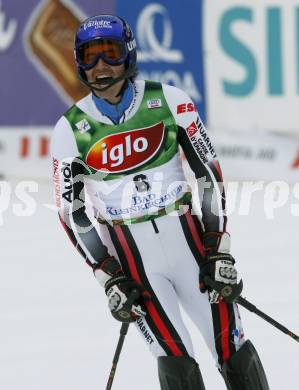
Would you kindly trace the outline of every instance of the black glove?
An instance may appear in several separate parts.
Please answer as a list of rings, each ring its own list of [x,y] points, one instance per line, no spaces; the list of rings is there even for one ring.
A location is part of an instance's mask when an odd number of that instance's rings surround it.
[[[132,279],[123,274],[121,275],[117,275],[108,280],[105,285],[105,291],[108,298],[108,305],[113,317],[119,321],[124,322],[133,322],[140,317],[145,316],[146,314],[139,303],[139,299],[134,303],[129,305],[127,308],[128,300],[133,290],[137,292],[138,298],[143,294],[144,290],[139,284]]]
[[[228,233],[209,232],[204,235],[203,242],[206,253],[206,256],[204,261],[200,268],[199,282],[200,286],[200,291],[203,293],[207,291],[209,292],[209,300],[211,304],[216,303],[223,299],[228,302],[234,302],[240,295],[243,287],[242,280],[238,284],[237,271],[234,265],[236,260],[229,254],[230,246],[230,237]]]
[[[94,273],[96,278],[105,289],[106,294],[108,297],[108,305],[113,317],[122,322],[133,322],[138,318],[147,315],[141,307],[141,303],[144,298],[148,299],[149,297],[144,288],[131,278],[127,277],[123,272],[119,263],[113,256],[102,261],[99,265],[94,266]],[[136,302],[130,302],[133,289],[135,294]],[[130,298],[129,303],[128,298]]]

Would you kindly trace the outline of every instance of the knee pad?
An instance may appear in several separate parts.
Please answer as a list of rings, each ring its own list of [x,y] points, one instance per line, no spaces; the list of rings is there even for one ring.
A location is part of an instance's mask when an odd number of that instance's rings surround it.
[[[270,390],[262,364],[256,351],[252,343],[248,339],[237,352],[227,361],[223,364],[221,372],[227,386],[227,390]]]
[[[169,356],[165,357],[158,357],[158,368],[160,385],[162,390],[205,390],[205,388],[201,374],[198,365],[195,360],[189,357],[178,357]]]

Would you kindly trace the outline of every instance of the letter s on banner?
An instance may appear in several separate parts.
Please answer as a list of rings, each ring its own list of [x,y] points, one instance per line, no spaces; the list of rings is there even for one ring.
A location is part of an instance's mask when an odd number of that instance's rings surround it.
[[[248,48],[236,37],[232,33],[233,24],[236,22],[252,22],[253,17],[251,8],[236,7],[229,10],[223,14],[220,24],[219,35],[220,42],[223,49],[226,53],[242,65],[243,65],[246,71],[246,76],[243,81],[234,82],[225,80],[223,82],[224,91],[227,95],[238,96],[245,96],[251,93],[255,87],[257,79],[257,65],[254,56]]]

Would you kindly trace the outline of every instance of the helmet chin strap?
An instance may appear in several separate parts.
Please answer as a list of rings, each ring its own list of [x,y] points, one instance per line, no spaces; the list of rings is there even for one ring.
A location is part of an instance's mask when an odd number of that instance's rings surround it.
[[[115,78],[111,77],[106,77],[97,81],[89,82],[82,77],[80,73],[78,75],[79,80],[85,85],[92,90],[100,92],[103,92],[107,90],[112,86],[120,81],[130,78],[134,73],[136,69],[132,69],[128,68],[121,76]],[[100,88],[101,85],[107,85],[104,87]]]

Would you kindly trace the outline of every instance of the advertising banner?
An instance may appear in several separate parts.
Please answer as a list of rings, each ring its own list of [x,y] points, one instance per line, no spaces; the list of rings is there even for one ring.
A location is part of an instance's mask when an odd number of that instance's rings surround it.
[[[30,126],[53,125],[70,104],[81,97],[87,92],[77,79],[73,53],[74,34],[81,21],[88,16],[102,12],[115,13],[115,0],[48,0],[27,0],[23,2],[16,0],[1,0],[0,5],[0,99],[1,105],[0,126]]]
[[[135,33],[138,50],[138,58],[139,78],[158,81],[176,86],[187,92],[196,104],[203,120],[205,120],[204,81],[202,46],[202,0],[188,0],[185,4],[178,0],[150,1],[146,0],[129,2],[118,0],[117,5],[117,12],[127,20]]]
[[[139,59],[140,78],[150,78],[175,85],[186,90],[197,104],[204,119],[203,74],[201,48],[201,0],[189,0],[189,6],[184,8],[179,0],[165,0],[160,2],[111,0],[27,0],[23,3],[18,0],[1,0],[0,5],[0,78],[1,84],[0,95],[1,107],[0,126],[30,126],[53,125],[64,111],[74,102],[89,92],[78,80],[73,55],[74,34],[80,22],[88,16],[104,13],[118,14],[128,20],[136,34],[137,42],[140,48],[138,53]]]
[[[248,130],[255,131],[259,129],[299,133],[298,118],[299,94],[299,0],[293,0],[261,0],[257,1],[247,0],[209,0],[204,2],[205,69],[206,73],[208,119],[209,127],[240,131]]]
[[[42,127],[41,129],[27,126],[26,129],[20,130],[2,127],[0,133],[0,181],[2,178],[7,179],[13,177],[24,180],[39,179],[50,179],[52,175],[52,165],[49,153],[50,139],[52,127]]]
[[[283,180],[287,182],[297,182],[299,177],[298,173],[299,165],[299,148],[298,141],[293,137],[286,137],[281,134],[276,134],[263,132],[259,134],[234,132],[226,132],[221,129],[212,134],[216,151],[223,171],[224,178],[231,180],[263,180],[268,181]]]

